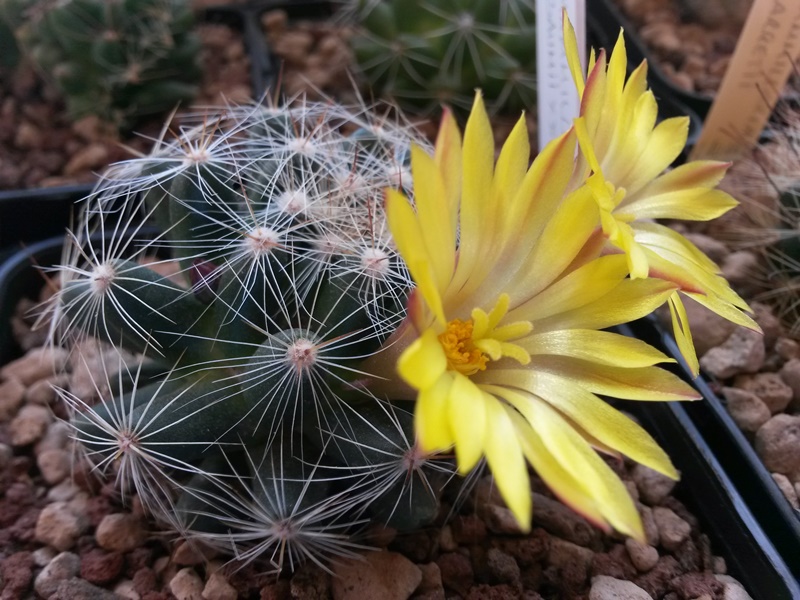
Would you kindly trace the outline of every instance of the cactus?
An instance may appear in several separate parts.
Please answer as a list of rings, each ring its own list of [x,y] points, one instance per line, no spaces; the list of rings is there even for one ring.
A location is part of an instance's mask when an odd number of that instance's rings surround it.
[[[166,112],[194,97],[200,77],[199,58],[200,40],[192,31],[192,13],[186,0],[21,0],[1,0],[0,10],[5,21],[10,25],[22,50],[45,77],[51,79],[64,96],[69,114],[75,120],[92,113],[121,128],[131,127],[143,116]]]
[[[358,26],[351,43],[359,69],[376,94],[391,98],[402,106],[427,112],[437,108],[443,103],[464,109],[469,109],[476,88],[481,88],[490,112],[506,111],[512,113],[536,105],[535,51],[535,24],[533,3],[526,0],[449,0],[445,2],[433,2],[429,0],[351,0],[347,12]]]
[[[451,457],[427,457],[415,447],[411,412],[401,401],[389,405],[360,387],[360,362],[379,348],[402,321],[411,281],[387,231],[382,198],[387,185],[411,191],[407,166],[410,139],[426,145],[407,125],[325,104],[237,107],[182,128],[177,140],[159,143],[151,155],[114,165],[85,205],[79,227],[71,235],[59,293],[53,304],[53,341],[70,346],[89,337],[140,357],[138,366],[122,359],[96,386],[112,392],[95,404],[62,390],[61,395],[72,409],[71,424],[84,454],[98,470],[116,478],[125,495],[135,492],[149,511],[187,537],[218,546],[244,560],[267,557],[277,571],[305,557],[319,562],[328,553],[347,555],[359,546],[348,537],[370,518],[409,530],[431,522],[439,514],[441,493],[456,471]],[[158,274],[154,268],[167,263],[178,266],[172,277]],[[142,255],[159,253],[156,263],[143,264]]]

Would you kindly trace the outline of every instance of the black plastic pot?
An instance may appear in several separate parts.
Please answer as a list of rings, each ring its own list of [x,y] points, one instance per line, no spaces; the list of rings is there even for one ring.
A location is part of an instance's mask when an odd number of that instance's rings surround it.
[[[242,17],[243,31],[248,52],[251,63],[251,79],[255,99],[259,99],[273,90],[278,83],[280,70],[280,65],[270,50],[261,23],[261,16],[269,10],[280,9],[285,11],[290,19],[305,18],[323,18],[331,16],[334,10],[333,4],[325,0],[250,0],[249,2],[233,9],[226,7],[222,7],[218,10],[234,10]]]
[[[70,186],[9,191],[0,191],[0,253],[18,249],[22,246],[52,236],[63,235],[69,223],[74,204],[91,192],[92,185],[76,185]]]
[[[702,121],[707,115],[713,101],[713,97],[703,94],[686,90],[675,85],[663,71],[643,40],[636,33],[636,27],[621,13],[612,0],[591,0],[587,7],[591,17],[604,32],[611,37],[611,45],[615,42],[620,29],[623,29],[629,62],[634,66],[646,59],[648,63],[648,82],[660,101],[670,98],[676,102],[685,106]]]
[[[701,436],[701,442],[711,453],[751,511],[763,531],[768,537],[775,549],[784,557],[796,583],[800,582],[800,513],[791,506],[777,486],[750,443],[735,423],[724,406],[724,401],[717,397],[702,375],[691,382],[704,398],[701,402],[682,403],[679,408]],[[631,329],[634,335],[658,347],[678,361],[673,370],[686,379],[691,380],[690,372],[678,349],[671,333],[663,328],[652,316],[632,324]],[[795,597],[800,599],[800,591]]]
[[[11,252],[0,253],[0,366],[19,355],[21,352],[13,337],[11,327],[11,318],[21,298],[37,298],[44,283],[43,273],[36,266],[50,266],[58,264],[64,242],[64,235],[37,241],[23,249]],[[62,228],[66,227],[66,222],[61,223]]]

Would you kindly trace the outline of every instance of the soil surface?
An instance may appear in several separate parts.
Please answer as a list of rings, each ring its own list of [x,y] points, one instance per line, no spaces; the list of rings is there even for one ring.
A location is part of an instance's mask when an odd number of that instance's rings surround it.
[[[689,0],[613,0],[616,5],[635,27],[636,32],[652,52],[658,66],[677,87],[690,92],[696,92],[709,97],[714,95],[719,87],[735,47],[749,4],[749,0],[737,0],[730,2],[711,0],[700,2]]]
[[[407,535],[379,526],[370,526],[356,540],[370,547],[359,559],[331,562],[328,572],[310,563],[279,577],[265,575],[267,565],[256,562],[245,565],[186,543],[147,518],[136,498],[124,506],[113,483],[98,480],[87,465],[76,461],[65,410],[53,386],[86,398],[94,390],[88,362],[102,370],[102,360],[82,361],[62,348],[42,346],[44,335],[31,329],[31,310],[39,300],[21,300],[11,325],[26,355],[0,368],[0,566],[0,600],[23,598],[126,598],[142,600],[193,599],[318,599],[351,600],[371,598],[577,600],[647,599],[670,600],[750,598],[737,581],[726,575],[726,561],[715,554],[697,519],[673,493],[675,483],[643,466],[609,459],[610,466],[622,477],[641,514],[646,532],[646,544],[603,533],[556,500],[538,479],[532,481],[534,517],[532,532],[523,534],[495,490],[490,477],[483,476],[463,503],[451,514],[454,498],[445,499],[441,516],[433,526]]]

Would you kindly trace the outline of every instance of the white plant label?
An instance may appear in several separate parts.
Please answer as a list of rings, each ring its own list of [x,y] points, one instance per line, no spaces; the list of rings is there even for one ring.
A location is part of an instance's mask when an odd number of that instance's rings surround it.
[[[586,35],[585,0],[536,0],[537,101],[538,113],[538,143],[540,150],[546,143],[567,131],[579,112],[579,99],[568,66],[565,54],[562,30],[562,10],[565,9],[575,29],[582,65],[586,64],[585,57]]]

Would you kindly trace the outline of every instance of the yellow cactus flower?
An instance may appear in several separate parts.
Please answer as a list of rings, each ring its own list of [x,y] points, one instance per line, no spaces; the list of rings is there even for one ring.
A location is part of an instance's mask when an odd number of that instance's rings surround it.
[[[644,539],[639,515],[624,485],[595,450],[617,455],[623,454],[672,478],[678,475],[666,455],[642,428],[594,394],[638,400],[680,400],[698,397],[692,388],[656,365],[670,359],[646,344],[602,329],[643,316],[664,302],[678,286],[666,280],[629,278],[626,258],[622,254],[601,256],[592,247],[600,218],[590,185],[571,190],[577,136],[572,130],[547,145],[529,166],[529,143],[523,118],[518,121],[495,162],[494,137],[479,93],[462,136],[451,114],[445,113],[433,156],[416,147],[411,150],[414,203],[397,191],[387,190],[386,210],[390,231],[416,285],[409,307],[409,321],[371,362],[367,370],[386,379],[394,378],[394,366],[407,386],[406,398],[416,399],[415,426],[419,444],[424,451],[454,451],[460,473],[467,473],[484,457],[503,497],[523,529],[529,528],[532,509],[527,464],[532,466],[557,496],[596,525]],[[400,400],[396,381],[386,386]]]
[[[647,87],[647,64],[644,60],[626,79],[627,59],[623,37],[621,33],[608,61],[603,49],[596,57],[591,54],[586,79],[582,73],[575,35],[569,20],[563,18],[564,36],[569,66],[581,100],[580,116],[575,125],[583,159],[578,165],[576,175],[578,182],[587,178],[600,210],[602,230],[611,246],[627,255],[631,278],[651,277],[672,281],[678,288],[669,298],[675,337],[682,354],[696,376],[699,368],[681,295],[690,297],[726,319],[757,331],[759,326],[745,313],[749,308],[721,276],[719,267],[683,236],[653,219],[672,219],[704,221],[718,217],[737,205],[736,200],[716,187],[730,164],[716,161],[694,161],[666,171],[687,144],[689,117],[676,117],[657,122],[658,107],[654,95]]]

